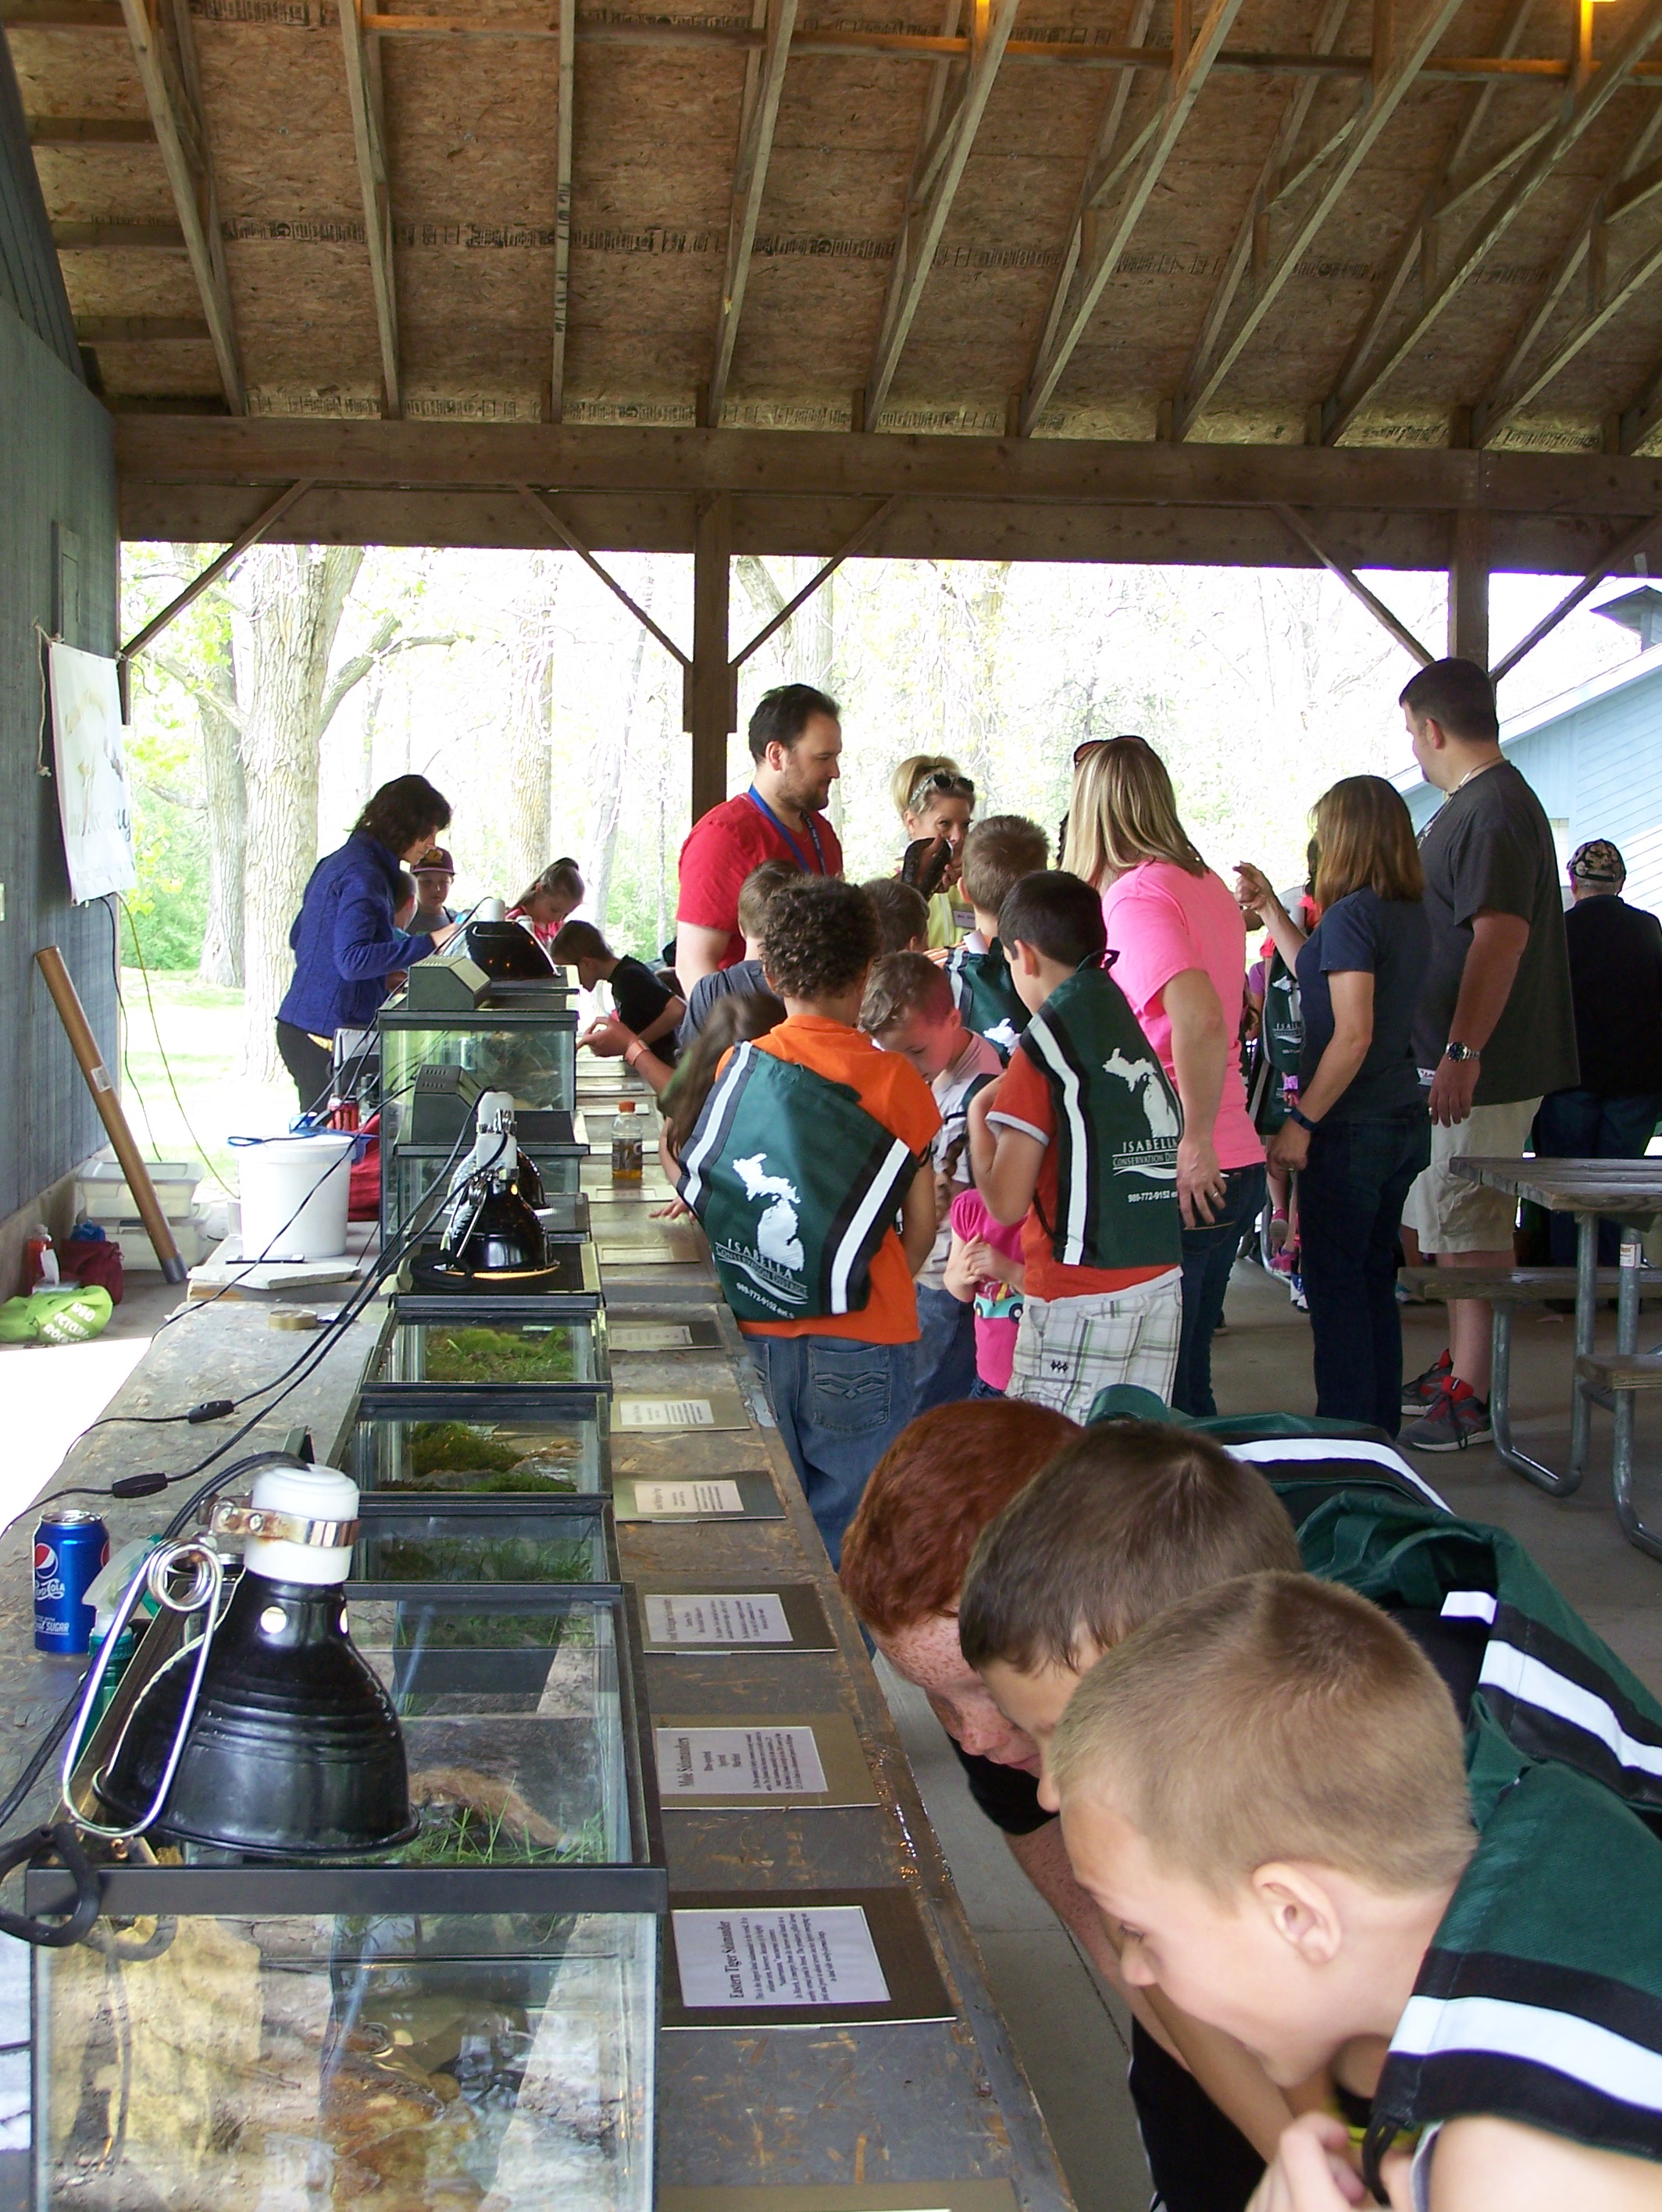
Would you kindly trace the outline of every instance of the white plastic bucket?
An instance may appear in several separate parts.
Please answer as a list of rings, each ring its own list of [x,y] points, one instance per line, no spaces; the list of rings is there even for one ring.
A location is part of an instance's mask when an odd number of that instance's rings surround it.
[[[240,1146],[242,1257],[245,1262],[306,1262],[341,1257],[346,1250],[351,1158],[356,1139],[353,1133],[326,1133],[255,1141]]]

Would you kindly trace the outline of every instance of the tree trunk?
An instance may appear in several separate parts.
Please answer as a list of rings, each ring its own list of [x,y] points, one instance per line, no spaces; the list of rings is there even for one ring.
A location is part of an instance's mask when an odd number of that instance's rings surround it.
[[[557,556],[537,555],[520,608],[512,662],[507,755],[506,868],[508,879],[502,887],[502,896],[512,902],[556,855],[550,850],[553,619],[560,573]]]
[[[209,863],[205,926],[198,971],[203,982],[239,988],[244,984],[244,894],[247,827],[247,792],[238,727],[233,718],[198,693],[197,704],[201,733]]]
[[[625,714],[618,726],[604,738],[592,772],[593,811],[585,842],[583,872],[589,908],[597,926],[605,929],[615,852],[621,817],[623,786],[643,699],[642,682],[647,632],[637,624]],[[656,568],[648,562],[634,594],[644,611],[651,612]]]
[[[191,690],[200,727],[208,866],[206,916],[197,975],[204,983],[240,988],[244,979],[244,892],[247,805],[228,606],[215,593],[209,603],[214,624],[209,647]]]
[[[318,746],[330,659],[343,608],[364,557],[363,548],[270,545],[251,550],[238,578],[240,692],[246,702],[242,754],[247,794],[245,896],[245,1066],[252,1079],[270,1082],[281,1076],[274,1036],[275,1013],[294,974],[288,935],[318,854]]]

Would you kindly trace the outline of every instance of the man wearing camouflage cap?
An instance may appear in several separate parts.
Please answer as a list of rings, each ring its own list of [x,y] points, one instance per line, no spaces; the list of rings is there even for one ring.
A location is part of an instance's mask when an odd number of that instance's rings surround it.
[[[1545,1096],[1536,1122],[1534,1149],[1539,1157],[1627,1158],[1643,1156],[1662,1112],[1662,927],[1655,915],[1623,900],[1626,869],[1621,851],[1607,839],[1594,839],[1580,845],[1568,864],[1573,903],[1565,922],[1580,1074],[1580,1086]],[[1553,1263],[1574,1264],[1575,1231],[1571,1216],[1551,1216]],[[1619,1253],[1616,1224],[1600,1221],[1599,1264],[1615,1265]]]

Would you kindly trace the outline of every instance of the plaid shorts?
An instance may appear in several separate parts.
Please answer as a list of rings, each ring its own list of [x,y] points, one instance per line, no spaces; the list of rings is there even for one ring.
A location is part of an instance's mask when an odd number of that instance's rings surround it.
[[[1114,1384],[1139,1384],[1168,1401],[1178,1356],[1181,1317],[1180,1274],[1176,1271],[1122,1292],[1046,1301],[1028,1297],[1023,1308],[1016,1345],[1009,1395],[1040,1404],[1083,1424],[1098,1392]]]

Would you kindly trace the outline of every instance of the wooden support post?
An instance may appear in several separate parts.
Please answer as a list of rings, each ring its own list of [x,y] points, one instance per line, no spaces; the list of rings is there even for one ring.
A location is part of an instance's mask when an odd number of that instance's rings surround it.
[[[1488,517],[1482,510],[1459,508],[1453,518],[1448,581],[1447,623],[1447,654],[1469,659],[1487,671],[1489,664],[1489,568]]]
[[[731,539],[731,495],[721,492],[701,501],[695,517],[694,653],[683,686],[683,724],[691,735],[691,813],[695,821],[725,799],[727,740],[737,722],[737,671],[730,661],[729,623]]]
[[[40,948],[34,956],[133,1196],[167,1283],[176,1285],[185,1281],[188,1273],[146,1165],[134,1138],[76,990],[57,945]]]

